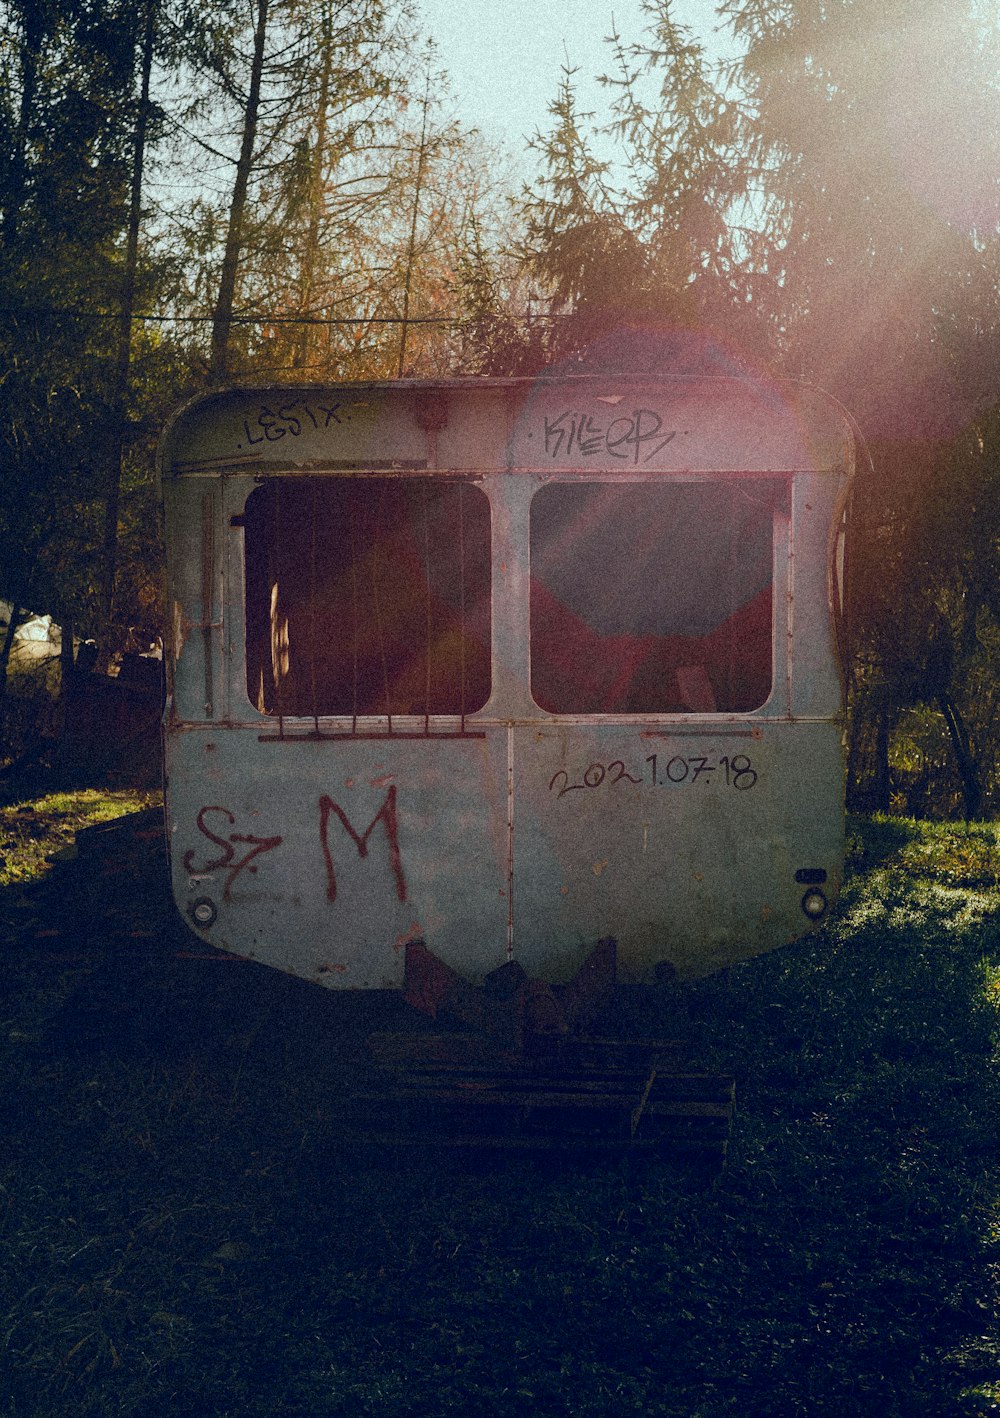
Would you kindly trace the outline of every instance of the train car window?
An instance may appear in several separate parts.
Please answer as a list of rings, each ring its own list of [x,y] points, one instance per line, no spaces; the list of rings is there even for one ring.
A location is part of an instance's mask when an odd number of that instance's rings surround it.
[[[760,708],[770,696],[772,681],[774,510],[785,489],[782,480],[721,480],[701,483],[548,483],[534,496],[531,513],[531,687],[536,704],[550,713],[609,713],[741,712]]]
[[[273,479],[254,490],[245,505],[247,677],[248,696],[261,713],[282,715],[463,715],[481,709],[490,695],[490,511],[487,497],[475,486],[434,478]]]

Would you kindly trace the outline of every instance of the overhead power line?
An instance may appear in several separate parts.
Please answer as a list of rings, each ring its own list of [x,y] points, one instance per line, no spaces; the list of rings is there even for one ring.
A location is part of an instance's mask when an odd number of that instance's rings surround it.
[[[298,325],[320,326],[417,325],[459,325],[482,317],[464,315],[432,317],[307,317],[240,314],[231,316],[227,322],[232,325]],[[9,318],[23,317],[90,320],[96,322],[121,321],[120,313],[83,311],[63,308],[0,308],[0,317]],[[181,323],[201,324],[214,322],[214,315],[133,314],[131,318],[135,322],[168,324]],[[556,320],[565,317],[565,312],[542,312],[528,316],[504,316],[512,323],[528,325],[541,320]]]

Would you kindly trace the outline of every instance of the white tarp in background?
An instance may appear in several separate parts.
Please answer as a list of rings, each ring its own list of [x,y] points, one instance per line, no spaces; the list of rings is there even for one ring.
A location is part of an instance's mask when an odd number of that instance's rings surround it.
[[[61,629],[53,621],[51,615],[31,614],[16,630],[10,659],[9,672],[13,675],[32,673],[42,674],[58,683],[61,642]],[[5,636],[13,610],[11,603],[0,600],[0,636]]]

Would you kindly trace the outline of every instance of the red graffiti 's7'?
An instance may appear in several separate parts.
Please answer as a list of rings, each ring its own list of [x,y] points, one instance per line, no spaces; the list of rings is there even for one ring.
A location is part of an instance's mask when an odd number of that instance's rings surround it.
[[[224,868],[227,872],[223,893],[223,901],[230,902],[232,885],[241,872],[246,869],[255,874],[257,867],[249,865],[255,858],[266,852],[273,850],[283,842],[283,836],[261,837],[251,834],[230,833],[228,840],[220,837],[205,824],[205,815],[210,812],[221,813],[227,818],[230,826],[235,825],[236,817],[227,809],[220,806],[203,806],[197,815],[197,826],[205,837],[221,849],[221,856],[198,867],[194,865],[194,849],[189,849],[184,856],[184,867],[190,874],[200,874]],[[235,844],[249,845],[251,850],[237,861]]]

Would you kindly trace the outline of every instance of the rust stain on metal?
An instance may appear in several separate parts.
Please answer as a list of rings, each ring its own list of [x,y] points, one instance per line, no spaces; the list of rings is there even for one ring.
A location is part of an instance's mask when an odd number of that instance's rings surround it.
[[[502,1053],[523,1058],[533,1049],[532,1040],[560,1038],[580,1029],[607,1003],[616,981],[617,943],[610,937],[601,939],[566,986],[555,987],[540,979],[530,977],[517,961],[509,961],[490,972],[478,988],[429,950],[422,939],[407,944],[404,995],[409,1004],[434,1018],[442,1010],[472,1029]],[[478,1079],[472,1086],[491,1088],[489,1080]]]
[[[393,948],[397,953],[406,949],[408,945],[423,939],[424,931],[419,921],[413,920],[406,931],[400,933],[394,941]]]
[[[187,616],[180,601],[176,598],[173,603],[172,628],[172,640],[173,652],[175,660],[179,659],[183,651],[189,633],[195,627],[195,623]]]

